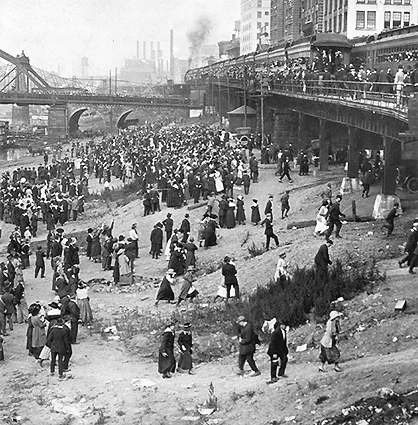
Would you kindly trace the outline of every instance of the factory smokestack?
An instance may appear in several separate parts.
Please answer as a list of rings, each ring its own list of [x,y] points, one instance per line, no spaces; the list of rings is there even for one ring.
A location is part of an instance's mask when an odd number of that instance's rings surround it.
[[[170,31],[170,79],[174,81],[174,36],[172,28]]]

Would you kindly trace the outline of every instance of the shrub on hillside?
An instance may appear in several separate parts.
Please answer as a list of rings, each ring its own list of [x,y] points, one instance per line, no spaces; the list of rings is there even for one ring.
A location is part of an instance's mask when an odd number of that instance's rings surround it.
[[[265,253],[266,252],[266,248],[264,243],[263,242],[261,246],[256,245],[253,241],[252,245],[247,248],[250,256],[252,258],[259,256]]]
[[[261,327],[263,321],[275,317],[281,320],[289,321],[292,326],[297,326],[306,322],[311,312],[319,319],[329,314],[332,302],[342,296],[346,301],[363,290],[370,287],[377,281],[382,279],[374,264],[368,265],[355,265],[345,269],[339,260],[330,269],[328,278],[320,278],[313,268],[297,268],[294,272],[292,278],[284,279],[278,282],[270,281],[267,286],[259,286],[253,294],[249,297],[247,310],[251,320],[256,326]]]
[[[161,335],[169,319],[180,323],[191,322],[196,340],[195,353],[200,361],[224,356],[234,350],[236,340],[229,338],[237,333],[236,318],[242,314],[253,323],[256,329],[261,329],[263,322],[274,317],[282,321],[289,321],[291,326],[295,327],[306,323],[310,315],[322,319],[329,314],[332,302],[342,296],[346,301],[383,278],[378,272],[374,264],[353,264],[349,267],[344,267],[338,260],[330,270],[328,279],[319,279],[313,268],[296,268],[291,278],[276,282],[272,280],[265,286],[259,285],[252,294],[226,304],[222,302],[195,303],[193,308],[171,310],[169,318],[161,312],[140,311],[139,309],[122,309],[116,319],[97,324],[99,330],[107,326],[115,325],[119,334],[128,345],[130,341],[136,341],[135,350],[143,355],[150,355],[157,353]]]

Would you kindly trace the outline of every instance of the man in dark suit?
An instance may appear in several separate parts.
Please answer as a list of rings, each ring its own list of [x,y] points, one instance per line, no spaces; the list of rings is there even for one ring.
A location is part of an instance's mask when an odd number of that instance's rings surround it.
[[[253,356],[255,352],[255,345],[260,345],[260,342],[258,336],[254,331],[250,323],[247,322],[244,316],[240,316],[237,320],[239,327],[239,340],[240,344],[239,353],[239,368],[238,375],[244,375],[244,365],[246,360],[253,371],[250,376],[259,376],[261,373],[257,367],[254,360]]]
[[[265,208],[264,213],[267,217],[267,214],[271,214],[271,218],[273,221],[273,196],[271,195],[269,195],[269,198],[267,202]]]
[[[183,237],[181,241],[182,243],[186,243],[190,234],[191,226],[190,227],[189,215],[190,214],[186,213],[184,218],[181,224],[180,229],[183,233]]]
[[[239,288],[238,281],[236,276],[237,272],[235,265],[231,261],[230,257],[225,256],[224,261],[222,268],[222,274],[224,277],[224,283],[226,287],[226,300],[230,299],[230,294],[231,288],[233,285],[235,292],[235,297],[239,299]]]
[[[51,358],[50,371],[52,376],[55,371],[56,360],[58,356],[58,364],[59,378],[64,379],[65,359],[71,352],[71,346],[68,334],[68,330],[64,324],[63,319],[59,318],[56,324],[50,329],[46,344],[51,350]],[[67,368],[68,366],[68,360],[67,362]]]
[[[287,332],[287,323],[282,323],[276,322],[274,331],[272,334],[269,346],[267,353],[270,357],[271,363],[271,379],[266,383],[270,384],[274,383],[278,381],[278,377],[286,377],[285,372],[286,366],[288,361]],[[279,361],[280,359],[280,366],[278,376],[276,375]]]
[[[270,242],[271,238],[273,238],[277,248],[279,245],[279,241],[277,236],[274,232],[273,230],[272,217],[271,213],[267,213],[265,219],[260,223],[262,227],[265,223],[265,230],[264,234],[266,235],[266,248],[267,252],[269,250]]]
[[[328,248],[333,245],[333,241],[329,239],[327,239],[326,244],[321,245],[314,259],[317,272],[318,276],[321,278],[326,278],[328,275],[328,265],[331,265],[332,263],[329,256]]]
[[[342,224],[340,220],[340,216],[345,217],[347,216],[341,212],[340,208],[340,204],[342,199],[342,195],[337,195],[335,203],[332,204],[329,209],[326,218],[329,222],[329,226],[328,230],[325,234],[325,239],[329,239],[333,231],[335,224],[336,228],[335,238],[341,238],[340,233],[341,228]]]

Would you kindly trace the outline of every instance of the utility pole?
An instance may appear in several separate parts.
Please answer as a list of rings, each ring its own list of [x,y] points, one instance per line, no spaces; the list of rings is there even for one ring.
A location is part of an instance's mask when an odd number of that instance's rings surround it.
[[[111,69],[109,72],[109,95],[113,94],[112,93],[112,78]]]
[[[243,79],[244,87],[244,127],[247,127],[247,90],[246,85],[247,87],[246,78],[246,73],[245,56],[244,58],[244,81]]]
[[[222,109],[221,96],[221,89],[220,78],[218,75],[218,86],[219,104],[219,111],[220,127],[222,127],[222,112],[221,107]]]

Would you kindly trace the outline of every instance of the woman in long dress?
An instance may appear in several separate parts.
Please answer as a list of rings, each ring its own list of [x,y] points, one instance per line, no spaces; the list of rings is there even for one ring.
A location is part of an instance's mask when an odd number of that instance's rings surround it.
[[[173,269],[168,269],[166,273],[166,274],[162,280],[157,293],[156,298],[155,306],[157,306],[160,301],[165,301],[169,302],[174,300],[175,298],[171,285],[174,282],[175,272]]]
[[[192,348],[193,344],[192,339],[191,324],[186,322],[183,326],[183,331],[180,332],[178,339],[178,343],[181,354],[178,363],[178,367],[177,371],[181,373],[188,373],[193,375],[195,373],[191,370],[193,369],[192,358]]]
[[[246,216],[245,217],[244,203],[243,196],[238,194],[236,206],[237,207],[236,216],[236,220],[241,226],[241,224],[245,224]]]
[[[88,288],[85,283],[80,281],[78,284],[78,287],[76,291],[77,303],[80,310],[80,319],[83,321],[83,325],[87,325],[91,324],[92,320],[93,320],[91,306],[90,307]]]
[[[253,203],[251,206],[251,222],[253,225],[257,225],[260,223],[261,219],[259,208],[258,200],[256,199],[252,199]]]
[[[195,266],[196,264],[196,258],[195,253],[198,249],[198,248],[194,243],[194,238],[190,237],[188,242],[185,244],[186,256],[185,265],[186,269],[190,266]]]
[[[91,257],[95,263],[100,262],[101,258],[101,249],[100,236],[101,232],[100,229],[96,229],[92,236],[91,253],[90,251]]]
[[[316,221],[316,226],[314,232],[315,236],[318,236],[323,235],[328,228],[326,217],[326,216],[328,212],[328,200],[324,199],[320,208],[317,214]]]
[[[119,255],[118,254],[119,268],[120,278],[119,282],[120,284],[131,285],[133,282],[133,275],[129,259],[125,254],[125,250],[123,248],[123,252]]]
[[[319,372],[325,372],[325,363],[328,362],[328,364],[334,364],[334,368],[337,373],[342,371],[339,365],[340,356],[340,352],[336,345],[336,341],[338,333],[340,333],[340,326],[339,319],[342,314],[336,311],[331,311],[329,320],[327,321],[325,334],[324,335],[320,342],[320,349],[321,349],[319,358],[321,362],[321,366],[319,368]]]
[[[46,342],[46,328],[47,324],[44,316],[41,312],[41,305],[35,305],[32,311],[32,315],[30,318],[33,326],[32,335],[32,344],[33,354],[36,360],[38,359],[43,347]]]
[[[223,191],[224,189],[223,181],[222,180],[222,176],[219,170],[216,170],[214,176],[216,192],[219,193]]]
[[[176,361],[174,355],[175,328],[175,323],[171,322],[164,331],[163,337],[159,351],[158,371],[162,376],[164,378],[171,378],[176,368]]]
[[[236,205],[235,204],[234,200],[231,198],[229,198],[228,203],[228,207],[225,218],[226,227],[229,229],[234,228],[236,224],[235,219],[235,213],[234,215]]]

